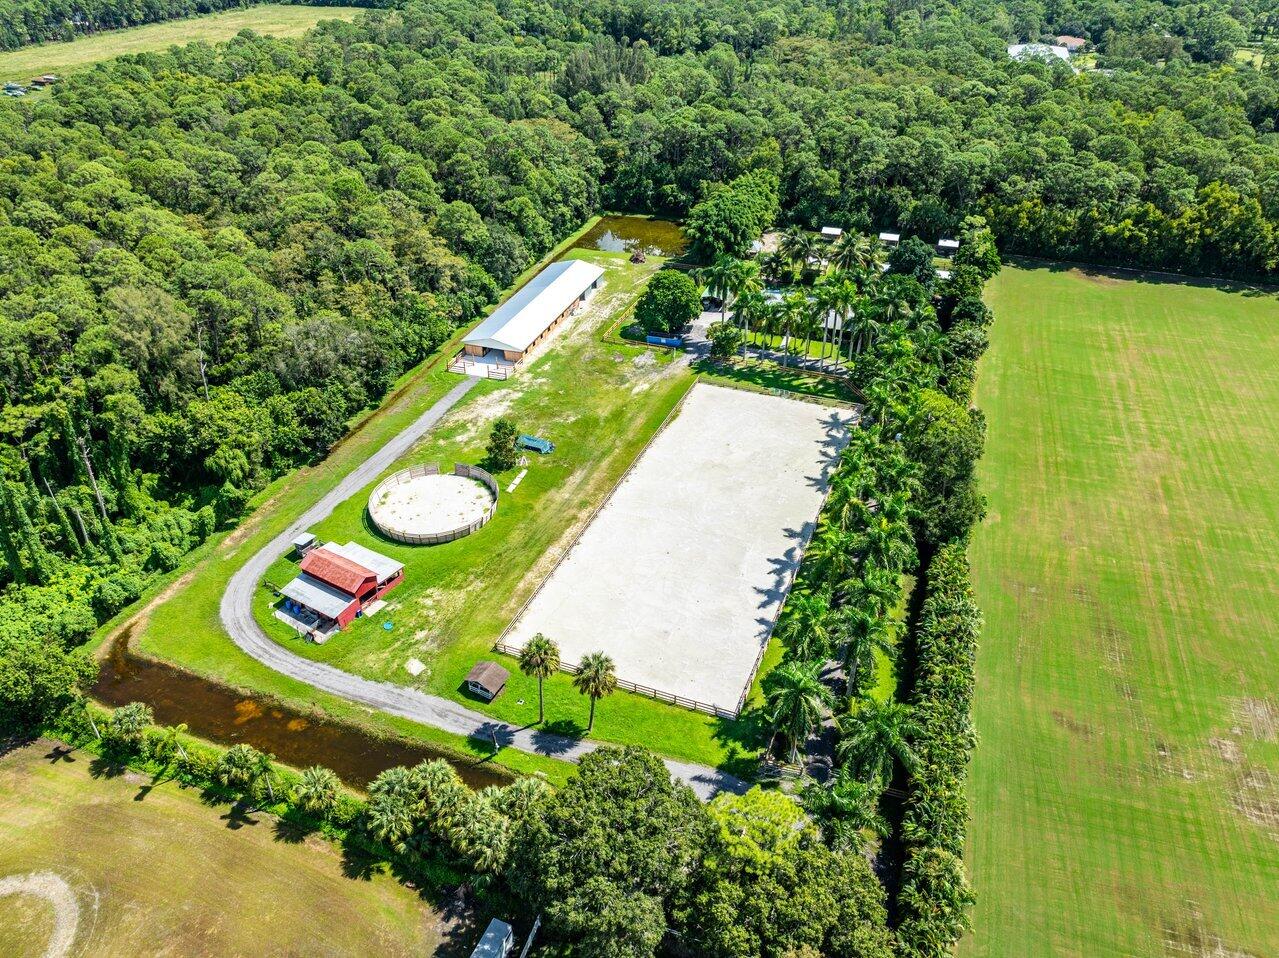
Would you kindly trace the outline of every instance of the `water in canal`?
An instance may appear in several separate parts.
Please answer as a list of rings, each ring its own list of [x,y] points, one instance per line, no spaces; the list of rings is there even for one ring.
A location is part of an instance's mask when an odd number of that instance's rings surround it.
[[[151,707],[158,725],[186,724],[192,734],[227,746],[243,742],[271,754],[284,763],[301,769],[316,764],[331,767],[346,784],[363,789],[379,772],[396,765],[411,766],[425,760],[443,757],[451,761],[465,783],[474,788],[508,783],[512,776],[491,765],[473,763],[422,744],[372,735],[354,726],[250,696],[163,663],[136,656],[128,648],[130,629],[117,636],[102,662],[99,677],[91,695],[100,702],[113,707],[140,700]]]
[[[596,249],[611,252],[632,252],[638,249],[648,255],[677,257],[683,253],[687,245],[687,240],[678,224],[670,221],[637,216],[604,216],[589,231],[576,241],[573,248]]]

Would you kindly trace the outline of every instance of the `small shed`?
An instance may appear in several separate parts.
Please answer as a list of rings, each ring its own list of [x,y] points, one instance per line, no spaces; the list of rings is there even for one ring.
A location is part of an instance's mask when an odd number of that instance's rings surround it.
[[[471,954],[471,958],[505,958],[515,943],[513,928],[507,923],[499,919],[494,918],[490,922],[483,936]]]
[[[509,677],[509,673],[506,669],[494,662],[488,661],[480,661],[471,669],[466,678],[466,685],[469,691],[483,698],[487,701],[492,701],[502,692]]]
[[[1055,38],[1056,44],[1065,48],[1072,53],[1077,52],[1085,47],[1088,42],[1087,38],[1069,35],[1060,35]]]
[[[937,248],[940,253],[944,255],[951,255],[960,248],[960,241],[952,238],[942,238],[937,241]]]
[[[303,557],[317,546],[318,542],[317,538],[313,533],[307,532],[299,535],[292,542],[293,548],[297,556]]]
[[[899,233],[891,232],[879,232],[878,237],[879,241],[886,245],[897,245],[900,241],[901,237]]]
[[[951,279],[952,275],[951,271],[939,268],[935,271],[938,279],[943,280],[947,280]]]
[[[839,239],[843,234],[842,228],[831,226],[823,226],[820,230],[820,237],[825,240],[831,241]]]

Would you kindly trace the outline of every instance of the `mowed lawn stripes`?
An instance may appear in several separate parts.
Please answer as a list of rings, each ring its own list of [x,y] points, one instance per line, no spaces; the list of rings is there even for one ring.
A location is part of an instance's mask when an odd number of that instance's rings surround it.
[[[979,599],[986,615],[975,717],[981,739],[972,769],[970,864],[979,901],[964,956],[1141,955],[1279,954],[1279,392],[1279,302],[1275,297],[1189,285],[1084,275],[1076,270],[1008,268],[992,283],[987,297],[997,317],[977,394],[991,424],[982,472],[991,515],[975,535],[972,554]]]

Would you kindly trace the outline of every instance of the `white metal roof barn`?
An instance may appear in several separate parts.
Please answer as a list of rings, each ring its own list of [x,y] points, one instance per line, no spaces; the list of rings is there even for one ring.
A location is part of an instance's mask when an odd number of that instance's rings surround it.
[[[556,262],[547,267],[474,329],[463,341],[465,345],[485,349],[500,350],[507,353],[524,353],[559,319],[578,301],[594,288],[603,273],[603,268],[585,261],[573,259]]]

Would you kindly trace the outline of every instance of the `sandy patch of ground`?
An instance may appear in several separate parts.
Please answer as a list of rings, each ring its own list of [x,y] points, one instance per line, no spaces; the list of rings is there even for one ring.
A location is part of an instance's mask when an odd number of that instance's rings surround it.
[[[689,393],[678,416],[657,437],[513,627],[506,640],[518,648],[537,631],[557,639],[567,663],[600,649],[614,657],[619,678],[733,710],[751,679],[758,652],[768,635],[814,526],[834,460],[845,443],[852,412],[794,400],[699,384]]]
[[[54,915],[54,926],[44,953],[45,958],[59,958],[69,953],[75,939],[80,917],[79,904],[71,887],[64,879],[52,872],[33,872],[29,874],[0,878],[0,897],[11,895],[25,895],[42,899],[52,907]]]
[[[370,512],[379,526],[419,536],[428,536],[446,533],[482,519],[493,502],[492,494],[482,483],[466,477],[447,474],[416,476],[385,489],[370,504]]]

